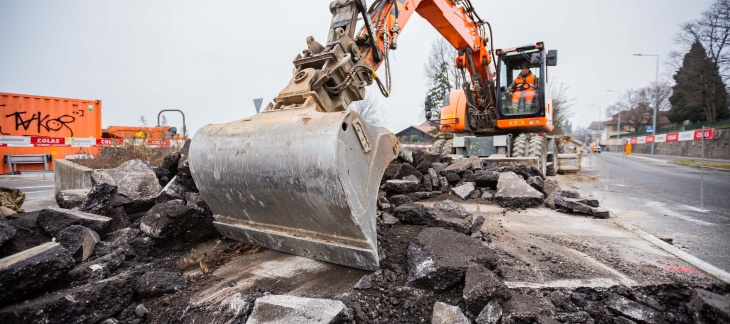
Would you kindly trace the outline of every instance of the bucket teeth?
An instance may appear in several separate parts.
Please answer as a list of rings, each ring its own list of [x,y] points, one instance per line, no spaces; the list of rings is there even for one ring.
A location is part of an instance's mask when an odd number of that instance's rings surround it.
[[[231,239],[248,242],[279,251],[362,269],[373,270],[379,267],[375,222],[376,202],[380,180],[389,162],[396,157],[399,147],[395,135],[382,128],[368,125],[357,113],[349,111],[324,113],[312,106],[304,108],[267,111],[242,120],[224,124],[208,125],[199,130],[191,142],[189,161],[194,180],[203,197],[215,215],[215,226],[221,234]]]

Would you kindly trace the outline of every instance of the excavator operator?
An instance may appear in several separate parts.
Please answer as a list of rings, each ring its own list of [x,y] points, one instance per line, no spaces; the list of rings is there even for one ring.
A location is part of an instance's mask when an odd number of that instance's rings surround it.
[[[537,79],[530,70],[528,64],[523,64],[521,67],[521,72],[510,86],[512,93],[512,108],[514,112],[528,112],[533,109],[533,102],[535,95],[535,91],[537,88]]]

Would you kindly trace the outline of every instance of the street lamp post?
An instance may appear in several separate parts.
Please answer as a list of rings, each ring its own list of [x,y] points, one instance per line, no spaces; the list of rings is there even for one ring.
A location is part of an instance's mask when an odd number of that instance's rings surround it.
[[[658,82],[659,60],[659,55],[649,54],[634,54],[634,56],[651,56],[656,57],[656,68],[655,85],[656,89],[655,100],[655,105],[654,109],[653,116],[652,135],[655,135],[656,131],[657,114],[659,101],[659,91]],[[654,155],[654,142],[652,142],[651,147],[651,154]]]

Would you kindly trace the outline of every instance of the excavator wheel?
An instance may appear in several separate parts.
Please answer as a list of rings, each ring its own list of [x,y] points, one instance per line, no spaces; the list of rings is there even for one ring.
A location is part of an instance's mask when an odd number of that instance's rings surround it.
[[[454,154],[453,144],[453,140],[451,139],[449,139],[445,141],[440,153],[442,155]]]
[[[438,139],[432,143],[430,150],[430,152],[435,153],[441,154],[441,150],[443,145],[445,141],[445,139]]]
[[[527,138],[525,134],[521,134],[517,136],[513,142],[513,147],[511,152],[511,156],[514,157],[525,157],[527,152]]]
[[[538,157],[539,161],[539,168],[542,174],[546,174],[546,157],[545,142],[545,138],[541,136],[532,136],[529,141],[527,156],[530,157]]]

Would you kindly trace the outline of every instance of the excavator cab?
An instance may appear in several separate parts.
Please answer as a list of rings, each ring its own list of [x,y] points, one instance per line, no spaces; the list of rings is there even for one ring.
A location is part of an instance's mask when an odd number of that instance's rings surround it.
[[[534,45],[530,45],[508,49],[497,50],[497,82],[498,86],[497,103],[497,126],[501,129],[512,129],[517,128],[521,131],[528,132],[540,132],[552,130],[551,98],[548,81],[548,66],[554,66],[557,62],[557,50],[545,50],[543,43],[540,42]]]

